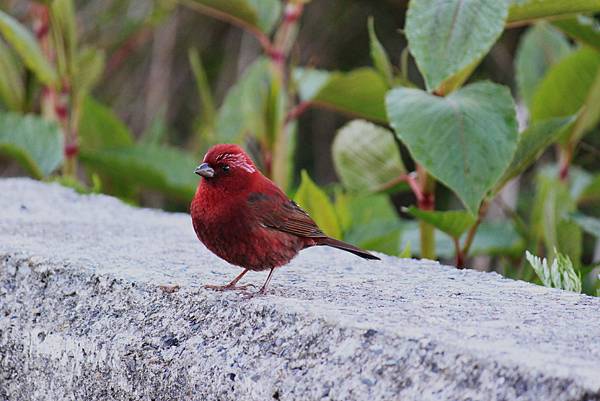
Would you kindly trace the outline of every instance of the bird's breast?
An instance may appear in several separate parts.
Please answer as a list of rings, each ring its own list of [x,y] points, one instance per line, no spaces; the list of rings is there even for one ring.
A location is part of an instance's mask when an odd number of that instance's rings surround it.
[[[296,236],[266,227],[260,221],[260,216],[254,216],[252,211],[245,202],[223,202],[218,205],[199,197],[192,204],[191,210],[193,226],[196,233],[201,242],[213,253],[232,264],[253,270],[263,270],[281,266],[289,262],[304,246],[302,239]]]

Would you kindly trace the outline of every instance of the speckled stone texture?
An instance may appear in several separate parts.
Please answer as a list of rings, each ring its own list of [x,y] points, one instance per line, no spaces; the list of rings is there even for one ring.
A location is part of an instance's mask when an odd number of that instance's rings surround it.
[[[317,248],[304,251],[289,265],[276,272],[269,295],[249,298],[239,293],[218,293],[202,289],[202,283],[225,283],[240,271],[210,254],[195,238],[188,215],[132,208],[108,196],[81,196],[68,189],[24,179],[0,179],[0,400],[86,400],[422,400],[600,400],[600,299],[504,279],[498,275],[459,270],[429,262],[384,257],[382,262],[366,261],[335,249]],[[250,273],[247,281],[260,286],[267,273]],[[170,284],[180,284],[180,290],[169,294],[159,287]]]

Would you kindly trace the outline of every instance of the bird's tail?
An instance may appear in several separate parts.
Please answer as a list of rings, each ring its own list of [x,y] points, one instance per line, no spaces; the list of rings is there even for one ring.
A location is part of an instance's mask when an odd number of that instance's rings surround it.
[[[354,254],[365,259],[380,260],[380,258],[376,256],[365,250],[363,250],[357,247],[339,240],[330,237],[319,239],[318,245],[324,245],[334,247]]]

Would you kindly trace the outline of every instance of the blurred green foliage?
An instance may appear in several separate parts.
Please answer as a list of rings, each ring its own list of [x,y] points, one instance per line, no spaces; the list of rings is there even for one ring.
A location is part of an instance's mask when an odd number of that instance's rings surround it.
[[[10,1],[0,7],[0,152],[35,178],[54,180],[83,192],[106,192],[132,203],[184,210],[198,183],[192,169],[209,146],[222,142],[240,143],[249,151],[261,169],[296,199],[328,234],[364,247],[394,255],[452,259],[459,268],[475,264],[497,266],[503,274],[561,288],[596,294],[596,265],[600,252],[600,29],[598,0],[485,0],[465,3],[458,0],[401,0],[349,7],[349,15],[360,9],[375,17],[359,16],[360,27],[341,24],[325,28],[340,10],[338,2],[295,0],[105,0],[87,3],[74,0]],[[336,130],[307,122],[325,114],[339,127],[330,148],[321,146],[318,155],[332,161],[340,183],[319,186],[299,162],[311,146],[307,132],[316,129],[312,143]],[[177,25],[202,20],[197,30],[182,38]],[[312,33],[336,44],[325,51],[314,46]],[[359,53],[371,58],[369,66],[353,57]],[[192,130],[192,135],[173,135],[176,130]]]

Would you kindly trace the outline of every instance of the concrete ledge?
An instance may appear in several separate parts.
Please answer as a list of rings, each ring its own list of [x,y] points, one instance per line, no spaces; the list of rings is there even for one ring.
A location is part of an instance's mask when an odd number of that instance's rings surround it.
[[[132,208],[106,196],[81,196],[65,188],[24,179],[0,180],[0,400],[373,400],[600,400],[600,299],[504,279],[498,275],[458,270],[433,263],[385,257],[382,263],[371,263],[336,250],[321,248],[304,251],[292,264],[275,273],[269,296],[248,299],[237,293],[216,293],[200,288],[204,283],[223,283],[239,272],[204,249],[196,239],[187,215]],[[174,294],[159,290],[162,284],[182,285]],[[254,273],[248,280],[260,286],[266,275]]]

